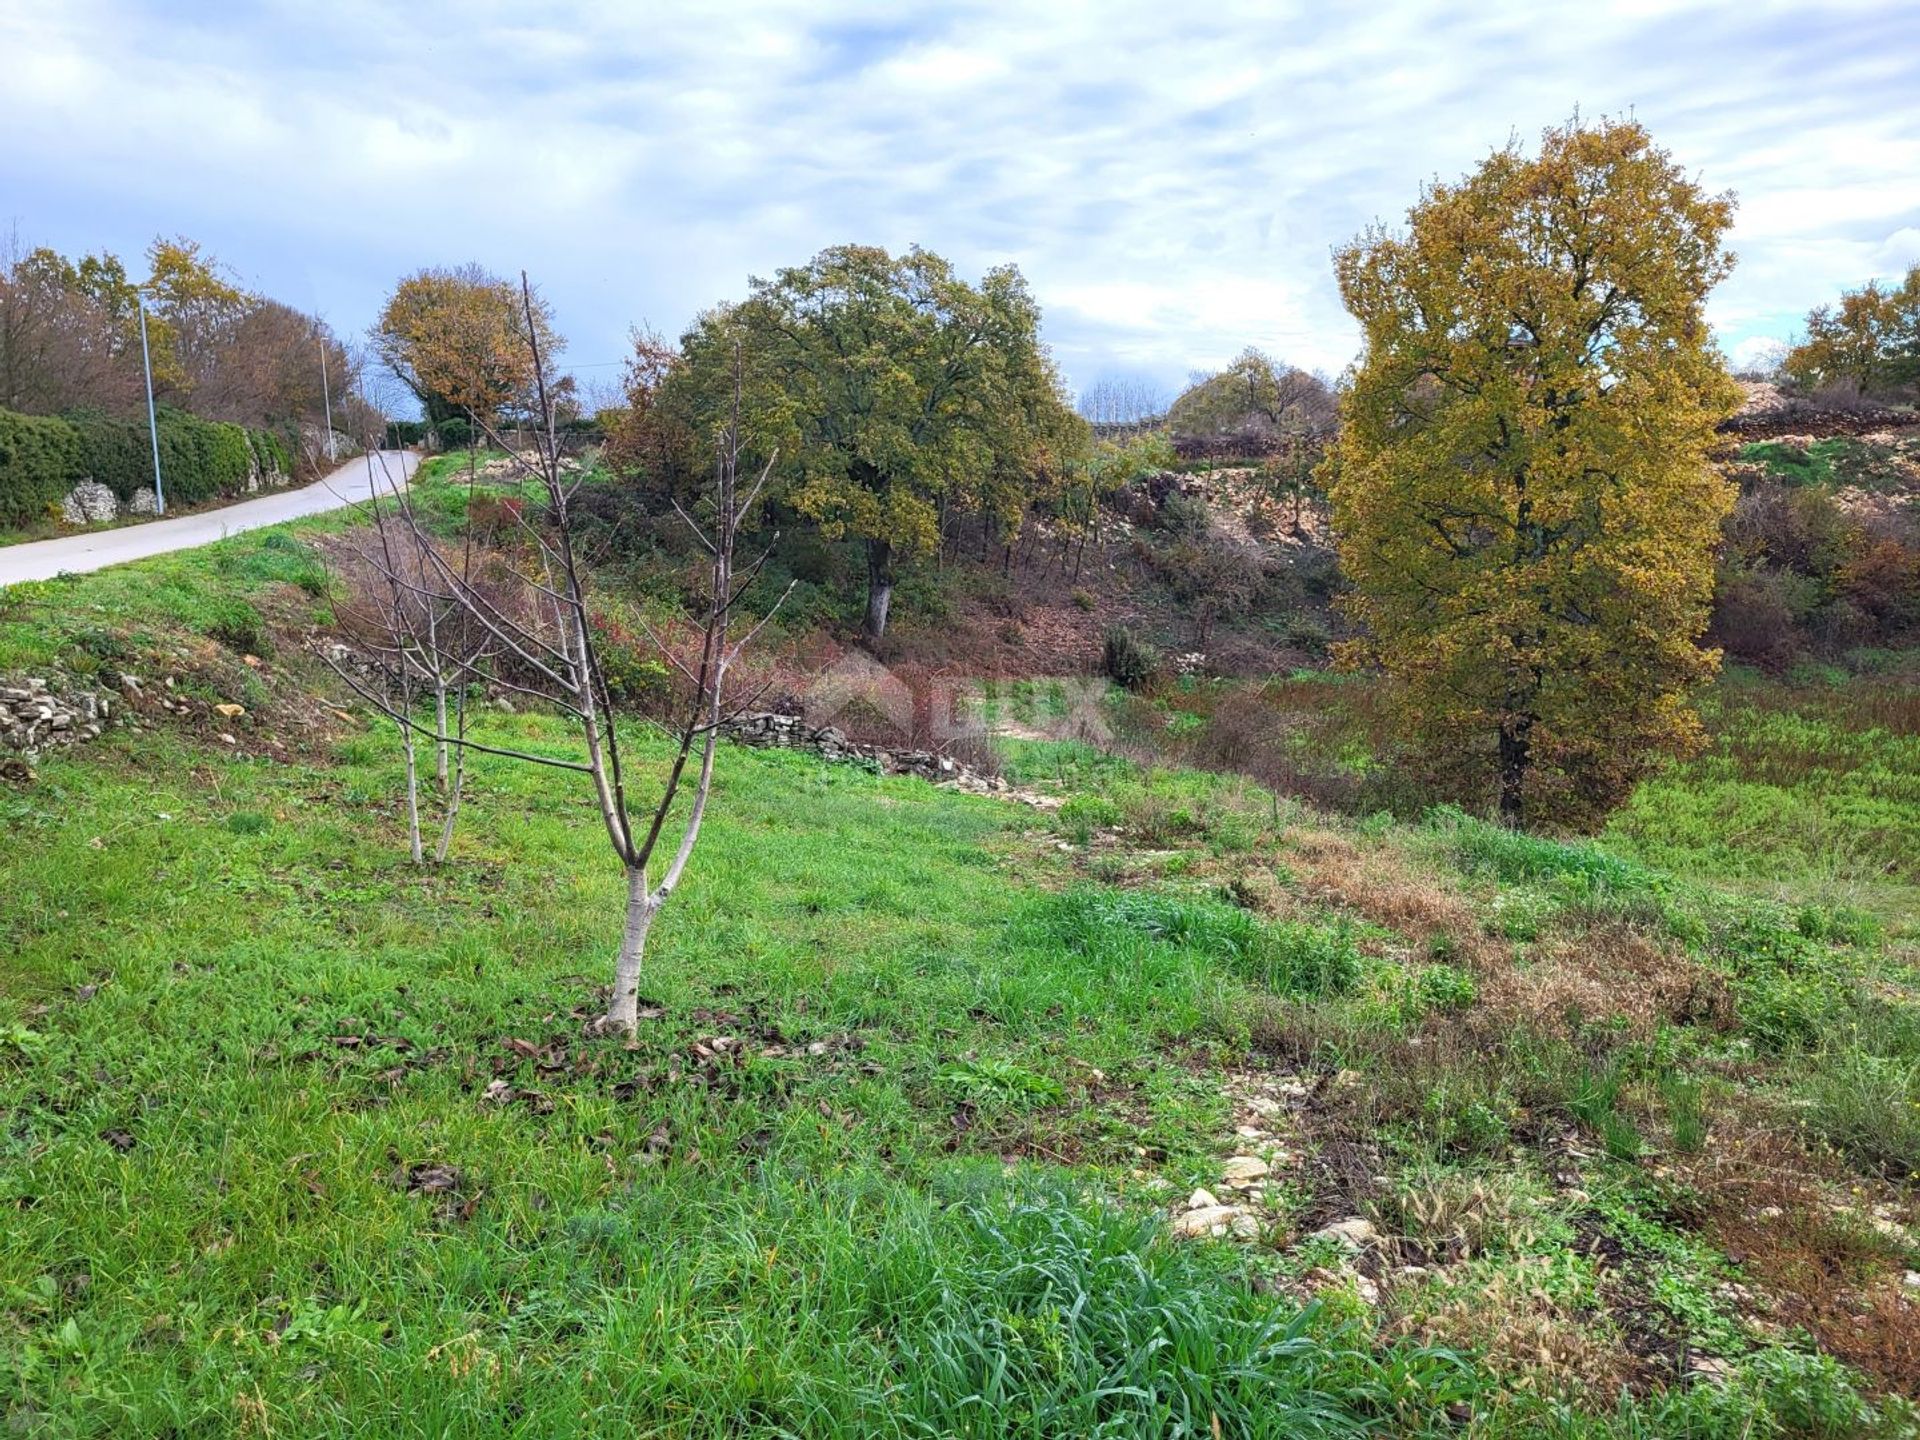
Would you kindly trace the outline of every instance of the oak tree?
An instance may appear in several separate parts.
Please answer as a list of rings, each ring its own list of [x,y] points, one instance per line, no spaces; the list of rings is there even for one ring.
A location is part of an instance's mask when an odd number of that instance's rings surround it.
[[[864,630],[870,641],[882,637],[900,563],[934,551],[943,496],[993,508],[1016,526],[1031,488],[1064,471],[1071,449],[1084,443],[1084,427],[1073,414],[1039,334],[1039,310],[1015,267],[990,270],[976,287],[958,278],[947,261],[918,247],[899,257],[875,247],[848,245],[825,250],[808,263],[753,282],[748,300],[708,312],[684,339],[680,380],[701,398],[694,411],[718,418],[732,405],[735,353],[744,357],[746,406],[756,454],[780,453],[786,501],[830,536],[864,541],[869,572]]]
[[[1782,364],[1785,374],[1809,391],[1847,383],[1864,392],[1888,392],[1920,380],[1920,265],[1914,265],[1899,284],[1883,286],[1875,281],[1843,296],[1837,307],[1819,306],[1808,315],[1806,337],[1789,351]]]
[[[519,288],[473,264],[455,268],[431,267],[404,278],[384,306],[372,338],[377,354],[419,401],[430,423],[458,417],[491,425],[507,412],[535,413],[535,375],[529,356]],[[540,351],[551,358],[562,347],[546,303],[535,296],[532,309]]]
[[[1428,186],[1400,234],[1376,227],[1336,254],[1339,285],[1365,346],[1342,406],[1343,429],[1327,464],[1337,543],[1365,640],[1347,656],[1378,661],[1406,731],[1464,783],[1493,783],[1503,820],[1589,820],[1619,799],[1660,757],[1693,749],[1701,737],[1688,692],[1713,673],[1719,656],[1699,646],[1711,596],[1713,552],[1733,489],[1707,462],[1715,426],[1737,403],[1702,312],[1708,293],[1733,264],[1722,243],[1733,214],[1732,196],[1706,194],[1638,124],[1575,122],[1546,131],[1537,157],[1509,144],[1459,183]]]

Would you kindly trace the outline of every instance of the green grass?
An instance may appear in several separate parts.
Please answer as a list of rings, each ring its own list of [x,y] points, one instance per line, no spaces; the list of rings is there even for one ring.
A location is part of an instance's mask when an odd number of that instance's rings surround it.
[[[1913,472],[1901,463],[1901,455],[1912,455],[1912,447],[1874,445],[1853,437],[1841,436],[1818,440],[1803,448],[1777,441],[1753,442],[1741,448],[1739,458],[1764,467],[1773,475],[1791,485],[1852,485],[1871,490],[1901,490],[1913,485]]]
[[[48,757],[0,797],[0,1410],[11,1429],[51,1435],[1027,1435],[1900,1436],[1915,1420],[1801,1329],[1755,1319],[1727,1287],[1764,1284],[1715,1245],[1695,1174],[1742,1175],[1728,1136],[1749,1117],[1828,1156],[1857,1191],[1807,1192],[1806,1214],[1889,1194],[1914,1171],[1920,1028],[1897,870],[1837,883],[1786,824],[1796,806],[1882,860],[1906,842],[1847,796],[1900,808],[1912,763],[1898,700],[1725,689],[1716,753],[1651,785],[1598,840],[1523,837],[1451,810],[1411,823],[1340,820],[1231,776],[1136,764],[1076,743],[1010,742],[1008,776],[1071,798],[1053,814],[787,753],[724,749],[700,858],[654,930],[635,1043],[587,1035],[609,973],[623,888],[583,786],[478,756],[451,865],[405,864],[396,742],[378,725],[276,760],[162,729]],[[137,669],[208,644],[265,655],[284,629],[325,618],[311,536],[338,516],[0,599],[0,668]],[[1173,1243],[1163,1227],[1169,1200],[1220,1180],[1246,1078],[1296,1082],[1268,1236],[1250,1245]],[[1700,1010],[1635,1028],[1604,1012],[1512,1010],[1510,990],[1628,935],[1697,978]],[[1436,1340],[1435,1317],[1456,1304],[1526,1327],[1542,1317],[1616,1355],[1713,1354],[1729,1368],[1711,1385],[1646,1368],[1633,1391],[1502,1352],[1498,1330]],[[1370,1307],[1317,1225],[1369,1213],[1433,1263]],[[1706,819],[1733,783],[1781,791],[1778,820],[1731,834]],[[557,721],[485,711],[485,735],[538,749],[571,743]],[[1920,1251],[1873,1236],[1847,1242],[1895,1277]],[[451,525],[465,502],[430,472],[422,503]],[[272,684],[312,682],[284,640]]]
[[[377,1410],[408,1434],[551,1433],[584,1415],[661,1433],[1084,1433],[1105,1414],[1121,1433],[1206,1433],[1215,1413],[1246,1434],[1344,1433],[1392,1400],[1392,1366],[1450,1394],[1454,1372],[1441,1360],[1363,1351],[1283,1305],[1256,1301],[1226,1259],[1168,1247],[1138,1218],[1046,1176],[1068,1152],[1086,1179],[1121,1175],[1142,1142],[1195,1166],[1219,1105],[1171,1056],[1207,1035],[1244,962],[1191,945],[1152,958],[1129,946],[1057,944],[1058,902],[1027,890],[1002,863],[1004,807],[781,755],[727,752],[700,866],[659,927],[647,995],[665,1009],[632,1050],[579,1033],[608,959],[619,886],[583,801],[506,764],[477,763],[456,865],[424,873],[402,863],[388,748],[369,736],[331,768],[202,756],[166,741],[46,766],[41,788],[0,801],[15,847],[1,947],[9,1030],[0,1031],[0,1091],[9,1107],[0,1274],[12,1410],[81,1433],[224,1433],[251,1412],[306,1429]],[[744,1038],[738,1061],[702,1067],[691,1047],[716,1033]],[[429,1166],[448,1166],[447,1189],[408,1193]]]
[[[1794,690],[1735,672],[1709,694],[1706,714],[1713,740],[1707,753],[1642,784],[1603,833],[1606,849],[1653,867],[1719,884],[1730,883],[1789,901],[1810,900],[1873,911],[1897,931],[1911,931],[1920,915],[1920,700],[1908,683],[1858,681]]]

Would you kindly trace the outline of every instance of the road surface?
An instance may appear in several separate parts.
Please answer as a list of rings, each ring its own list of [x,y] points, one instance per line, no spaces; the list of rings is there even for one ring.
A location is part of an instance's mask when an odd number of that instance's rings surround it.
[[[197,513],[0,548],[0,585],[52,577],[62,572],[87,572],[163,553],[200,546],[245,531],[366,501],[372,495],[389,495],[393,484],[411,476],[420,461],[418,455],[403,451],[381,451],[351,461],[320,480],[303,487],[264,494],[256,498]]]

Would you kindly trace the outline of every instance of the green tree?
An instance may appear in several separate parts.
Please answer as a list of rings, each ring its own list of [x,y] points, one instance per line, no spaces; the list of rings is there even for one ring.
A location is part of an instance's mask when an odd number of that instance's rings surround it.
[[[1168,414],[1168,425],[1176,435],[1210,437],[1248,431],[1270,440],[1319,435],[1331,429],[1338,406],[1329,384],[1299,367],[1276,361],[1256,348],[1248,348],[1225,369],[1189,387],[1175,401]]]
[[[1340,555],[1367,638],[1358,652],[1382,666],[1403,726],[1464,781],[1493,782],[1503,819],[1588,820],[1619,799],[1659,757],[1696,747],[1701,732],[1687,692],[1713,672],[1719,656],[1697,645],[1708,614],[1714,549],[1734,492],[1707,461],[1716,423],[1737,403],[1703,317],[1705,298],[1733,263],[1722,247],[1734,201],[1702,192],[1637,123],[1574,123],[1547,131],[1537,158],[1510,144],[1460,183],[1430,185],[1398,234],[1376,227],[1337,254],[1338,284],[1365,340],[1327,472]]]
[[[1887,392],[1920,380],[1920,265],[1915,265],[1899,284],[1885,287],[1871,280],[1858,291],[1845,293],[1837,307],[1820,306],[1808,314],[1806,338],[1789,352],[1781,368],[1798,384],[1810,390],[1849,382],[1863,392]]]
[[[936,548],[942,498],[989,509],[1016,527],[1030,497],[1063,476],[1086,436],[1038,335],[1039,311],[1016,268],[992,269],[976,287],[959,279],[944,259],[918,248],[896,257],[879,248],[848,245],[825,250],[808,264],[753,281],[748,300],[707,313],[683,340],[684,363],[668,381],[692,387],[699,432],[713,434],[732,412],[737,360],[747,440],[764,454],[777,449],[790,503],[831,537],[863,541],[869,574],[864,633],[874,641],[883,635],[899,565]]]

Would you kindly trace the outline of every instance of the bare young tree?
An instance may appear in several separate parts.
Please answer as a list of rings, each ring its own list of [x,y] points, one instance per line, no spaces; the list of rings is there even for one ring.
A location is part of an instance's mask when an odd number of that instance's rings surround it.
[[[518,585],[511,601],[434,546],[404,497],[393,508],[395,531],[410,547],[404,559],[381,559],[381,578],[411,595],[423,614],[439,612],[457,624],[409,627],[417,674],[446,675],[462,689],[484,671],[486,683],[532,696],[571,718],[584,753],[563,758],[488,743],[417,717],[406,684],[396,696],[339,663],[334,668],[357,693],[409,732],[464,751],[500,755],[585,778],[594,793],[605,833],[627,879],[625,921],[604,1028],[630,1033],[636,1026],[640,971],[651,923],[676,889],[695,851],[710,797],[717,741],[728,714],[725,696],[736,663],[781,602],[747,623],[737,613],[772,549],[737,571],[737,541],[773,468],[771,455],[749,485],[741,486],[739,400],[720,445],[702,514],[673,504],[708,556],[707,592],[696,608],[697,641],[686,656],[648,628],[662,658],[685,684],[676,719],[663,725],[673,744],[663,772],[643,780],[624,747],[616,704],[596,645],[590,610],[590,581],[578,544],[571,505],[584,476],[563,467],[556,401],[543,350],[542,312],[523,273],[521,342],[528,348],[539,423],[532,452],[511,452],[541,501],[516,518],[526,558],[517,564],[501,561]],[[459,637],[471,630],[484,637],[484,663]],[[684,799],[677,840],[669,840],[678,802]]]
[[[352,534],[335,564],[336,621],[369,671],[360,677],[363,682],[377,676],[395,715],[414,716],[421,695],[432,695],[435,785],[444,810],[433,859],[444,864],[455,826],[463,788],[467,693],[472,681],[486,673],[493,651],[488,633],[457,600],[436,583],[441,568],[452,564],[442,552],[437,566],[426,553],[438,543],[422,532],[398,483],[388,476],[388,497],[379,496],[372,448],[367,450],[373,524]],[[415,728],[409,720],[396,720],[405,762],[405,797],[411,857],[416,864],[425,862],[420,816],[420,781]],[[459,560],[459,584],[469,589],[476,587],[470,538]]]

